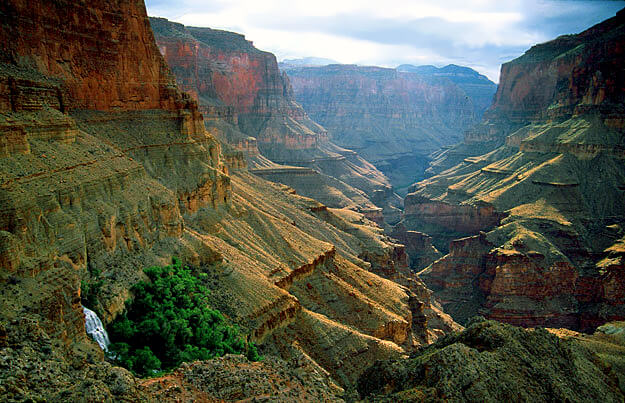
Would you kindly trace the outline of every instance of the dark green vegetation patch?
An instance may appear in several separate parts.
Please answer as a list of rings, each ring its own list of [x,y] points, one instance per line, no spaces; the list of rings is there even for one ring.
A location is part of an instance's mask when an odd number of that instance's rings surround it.
[[[205,360],[231,353],[244,354],[251,360],[259,360],[255,345],[247,342],[240,336],[236,327],[228,324],[220,312],[209,308],[207,297],[208,291],[202,284],[202,279],[207,274],[194,272],[188,267],[182,265],[179,259],[174,258],[172,265],[161,267],[151,267],[144,270],[150,282],[142,281],[133,286],[134,299],[126,304],[127,309],[112,322],[108,329],[113,344],[111,348],[122,365],[136,373],[143,376],[174,368],[186,361]]]

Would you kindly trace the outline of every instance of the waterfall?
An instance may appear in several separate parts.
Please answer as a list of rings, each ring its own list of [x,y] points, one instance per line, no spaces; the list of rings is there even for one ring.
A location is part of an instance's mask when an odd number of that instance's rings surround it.
[[[108,356],[110,353],[108,349],[110,343],[108,335],[100,319],[95,312],[83,306],[83,310],[85,318],[85,323],[86,333],[94,339],[99,345]]]

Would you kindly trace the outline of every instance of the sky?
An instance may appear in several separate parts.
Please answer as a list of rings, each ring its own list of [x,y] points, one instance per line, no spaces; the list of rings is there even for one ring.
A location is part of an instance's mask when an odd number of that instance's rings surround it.
[[[469,66],[498,83],[501,64],[520,56],[531,46],[565,34],[577,33],[615,15],[616,11],[625,7],[625,1],[602,0],[327,0],[145,0],[149,16],[163,17],[186,25],[228,30],[244,34],[257,48],[274,53],[278,60],[307,57],[320,57],[335,60],[340,63],[394,67],[404,64],[443,66],[449,64]]]

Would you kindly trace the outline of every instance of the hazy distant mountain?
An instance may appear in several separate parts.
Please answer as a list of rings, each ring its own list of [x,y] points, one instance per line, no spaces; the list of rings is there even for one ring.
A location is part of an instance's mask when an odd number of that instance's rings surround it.
[[[336,64],[340,63],[332,59],[313,57],[304,57],[306,58],[290,59],[284,59],[278,64],[281,69],[292,67],[300,67],[319,66],[323,66],[332,64]]]

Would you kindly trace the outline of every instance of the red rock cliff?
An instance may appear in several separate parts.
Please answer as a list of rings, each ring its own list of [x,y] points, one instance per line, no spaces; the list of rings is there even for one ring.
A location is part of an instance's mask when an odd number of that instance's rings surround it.
[[[622,11],[621,15],[589,29],[577,35],[565,35],[549,42],[537,45],[528,50],[523,56],[502,65],[501,74],[501,82],[489,115],[497,114],[512,120],[524,121],[586,113],[592,109],[606,112],[608,116],[615,107],[622,110],[625,99],[625,74],[623,63],[625,56],[625,38],[623,34]]]
[[[289,150],[316,148],[321,140],[325,140],[325,129],[313,122],[293,99],[288,78],[280,73],[275,56],[257,49],[241,34],[207,28],[188,27],[160,18],[152,18],[151,22],[159,48],[173,71],[181,87],[192,94],[198,101],[208,120],[223,118],[248,136],[256,137],[262,150],[270,159],[279,160],[286,157],[277,152],[277,144]],[[236,144],[235,139],[226,139]]]
[[[86,4],[68,0],[40,2],[14,0],[0,4],[0,12],[2,20],[0,35],[3,39],[0,54],[0,61],[34,68],[46,76],[62,80],[67,94],[63,99],[66,107],[103,110],[176,109],[176,103],[180,101],[180,93],[176,91],[173,77],[156,48],[143,1],[116,1],[94,0]]]

